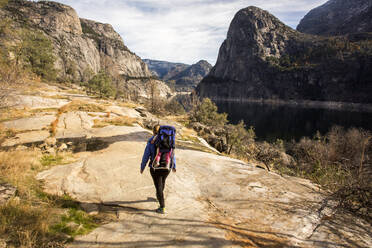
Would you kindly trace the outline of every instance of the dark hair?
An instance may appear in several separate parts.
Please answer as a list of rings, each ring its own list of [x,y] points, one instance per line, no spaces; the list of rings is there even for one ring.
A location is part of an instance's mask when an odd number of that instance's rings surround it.
[[[153,133],[156,134],[157,134],[160,128],[160,126],[161,125],[157,124],[153,127]]]

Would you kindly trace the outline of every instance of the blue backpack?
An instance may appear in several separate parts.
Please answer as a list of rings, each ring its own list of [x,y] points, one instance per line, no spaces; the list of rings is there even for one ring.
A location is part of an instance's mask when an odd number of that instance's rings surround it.
[[[155,159],[153,164],[153,168],[158,169],[170,169],[172,159],[174,154],[176,129],[172,126],[160,126],[158,133],[155,139],[154,143],[157,149],[156,154],[156,158],[158,159]]]
[[[157,137],[154,144],[159,148],[160,152],[170,152],[171,149],[175,149],[175,141],[176,129],[172,126],[160,126],[160,128],[158,132]]]

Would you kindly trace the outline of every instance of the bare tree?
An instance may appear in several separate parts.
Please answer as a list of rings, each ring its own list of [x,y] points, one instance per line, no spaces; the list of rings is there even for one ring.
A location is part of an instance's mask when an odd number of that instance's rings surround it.
[[[1,61],[0,64],[0,108],[7,107],[9,104],[9,100],[12,96],[25,82],[25,77],[24,73],[20,68],[20,67],[15,64],[15,61],[8,61],[8,63]]]
[[[149,92],[150,110],[152,112],[157,112],[157,111],[159,107],[159,100],[160,90],[156,81],[154,80],[148,80],[147,84],[148,94]]]

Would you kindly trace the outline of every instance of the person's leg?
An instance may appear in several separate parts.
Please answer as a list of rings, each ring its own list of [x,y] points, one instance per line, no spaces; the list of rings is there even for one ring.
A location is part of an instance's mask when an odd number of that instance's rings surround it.
[[[169,170],[167,171],[163,171],[161,177],[162,184],[162,188],[161,188],[163,192],[165,187],[165,182],[168,175],[169,175],[170,171]]]
[[[159,175],[159,200],[160,206],[161,208],[165,208],[164,193],[165,183],[167,176],[168,176],[170,171],[166,170],[160,170],[158,171]]]
[[[160,192],[161,190],[160,185],[162,181],[158,173],[152,168],[151,167],[150,171],[154,184],[156,191],[156,196],[159,203],[160,205],[161,200],[160,196]]]

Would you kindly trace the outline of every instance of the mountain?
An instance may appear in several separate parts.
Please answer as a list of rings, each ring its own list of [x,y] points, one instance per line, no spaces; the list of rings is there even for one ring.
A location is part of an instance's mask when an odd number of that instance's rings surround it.
[[[175,63],[164,61],[153,60],[147,59],[142,60],[148,65],[148,67],[153,74],[161,79],[166,80],[167,80],[182,71],[189,67],[190,65],[185,64],[181,63]]]
[[[198,86],[196,90],[201,97],[208,97],[216,99],[249,100],[260,100],[264,99],[277,100],[300,100],[372,103],[372,41],[368,35],[357,37],[333,37],[329,38],[304,34],[290,28],[268,12],[255,7],[249,7],[239,11],[232,20],[226,39],[221,46],[216,64]]]
[[[129,50],[124,43],[121,37],[113,28],[110,24],[105,24],[89,20],[79,18],[75,10],[69,6],[55,2],[49,1],[40,1],[36,2],[20,0],[10,0],[8,4],[0,10],[0,16],[3,20],[7,19],[11,20],[12,25],[17,34],[26,29],[32,33],[39,32],[49,40],[50,40],[53,46],[53,54],[56,60],[54,66],[57,71],[59,80],[64,81],[80,82],[86,80],[87,74],[95,74],[104,69],[117,77],[117,86],[121,91],[130,92],[137,96],[139,95],[146,96],[145,83],[152,80],[152,75],[147,66],[136,54]],[[159,85],[162,84],[161,88],[169,93],[170,89],[159,81]],[[22,40],[21,36],[14,38],[14,40]]]
[[[372,32],[372,0],[354,0],[350,1],[340,0],[331,0],[312,10],[302,19],[297,28],[298,31],[311,34],[327,36],[332,35],[341,35],[360,32]]]
[[[191,65],[184,64],[180,63],[174,63],[163,61],[144,59],[152,73],[162,79],[162,80],[175,83],[175,87],[177,91],[192,91],[197,85],[209,72],[212,67],[207,61],[201,60],[195,64]]]

